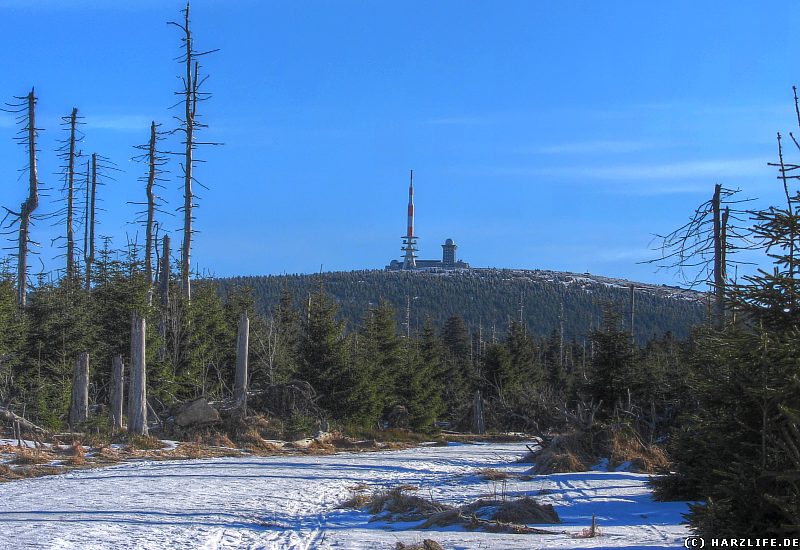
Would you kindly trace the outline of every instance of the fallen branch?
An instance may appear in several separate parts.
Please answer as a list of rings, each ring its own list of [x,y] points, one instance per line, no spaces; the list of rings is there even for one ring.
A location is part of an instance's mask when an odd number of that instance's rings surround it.
[[[12,424],[12,425],[17,424],[21,430],[38,435],[48,435],[49,431],[42,428],[36,425],[22,417],[12,412],[5,408],[0,407],[0,419]]]

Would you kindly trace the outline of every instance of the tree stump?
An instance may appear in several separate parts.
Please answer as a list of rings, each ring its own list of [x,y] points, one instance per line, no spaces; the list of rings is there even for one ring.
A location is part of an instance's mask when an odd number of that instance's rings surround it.
[[[89,374],[89,354],[83,351],[77,358],[73,377],[72,392],[72,397],[69,418],[70,426],[74,427],[86,421],[88,414],[88,396]]]
[[[123,396],[124,366],[122,355],[116,355],[112,361],[112,377],[111,400],[110,406],[111,412],[112,426],[114,430],[120,430],[123,426]]]
[[[485,424],[482,398],[480,390],[476,390],[473,403],[473,432],[479,434],[485,434]]]
[[[242,313],[239,319],[237,345],[236,367],[234,396],[236,405],[240,410],[242,415],[246,414],[247,400],[248,360],[249,338],[249,319],[246,313]]]
[[[146,381],[145,356],[145,343],[146,324],[145,320],[134,313],[132,317],[131,344],[131,361],[128,406],[128,433],[136,435],[148,435],[147,420]]]

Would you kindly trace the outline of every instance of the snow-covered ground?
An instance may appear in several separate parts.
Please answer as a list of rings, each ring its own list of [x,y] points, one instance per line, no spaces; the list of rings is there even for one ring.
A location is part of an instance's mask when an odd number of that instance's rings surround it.
[[[624,472],[592,472],[536,476],[529,480],[487,481],[475,474],[478,469],[491,468],[521,474],[531,466],[512,463],[526,451],[523,444],[488,444],[417,448],[393,452],[342,454],[330,456],[281,456],[258,458],[231,458],[167,462],[145,461],[0,484],[0,548],[160,549],[175,548],[272,548],[390,549],[399,541],[408,544],[430,537],[447,548],[522,549],[540,548],[681,547],[688,532],[680,523],[687,504],[653,502],[644,475]],[[420,487],[420,495],[456,505],[488,495],[515,497],[527,494],[555,506],[563,524],[542,527],[562,533],[555,535],[509,535],[452,530],[400,531],[397,526],[369,521],[368,513],[336,508],[359,483],[376,488],[408,484]],[[588,526],[595,513],[603,536],[592,539],[575,539],[564,533],[576,533]]]

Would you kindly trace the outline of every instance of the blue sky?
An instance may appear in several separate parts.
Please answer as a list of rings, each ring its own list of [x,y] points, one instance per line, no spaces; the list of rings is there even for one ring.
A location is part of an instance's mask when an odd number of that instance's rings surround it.
[[[404,231],[408,169],[415,169],[417,226],[422,257],[438,257],[445,237],[457,240],[460,257],[475,266],[557,269],[671,283],[674,276],[635,262],[648,258],[652,235],[681,226],[696,205],[709,198],[716,182],[740,188],[763,204],[778,201],[782,193],[767,162],[776,159],[775,134],[796,129],[790,86],[800,81],[800,41],[793,37],[800,26],[800,11],[793,3],[667,2],[298,2],[195,0],[191,10],[197,48],[221,50],[203,61],[213,99],[201,106],[209,139],[226,145],[205,150],[195,176],[210,189],[201,190],[194,253],[195,267],[215,275],[288,273],[377,268],[400,256],[400,236]],[[165,22],[178,19],[182,2],[147,0],[133,2],[0,0],[0,98],[8,100],[36,86],[41,128],[40,179],[55,190],[42,202],[41,213],[55,211],[61,177],[54,149],[65,134],[58,122],[74,105],[85,118],[83,150],[111,157],[122,170],[101,192],[100,234],[113,236],[118,245],[144,231],[130,221],[145,193],[137,179],[146,168],[132,161],[135,145],[147,141],[150,119],[171,127],[178,77],[179,34]],[[15,208],[25,196],[25,184],[16,171],[25,164],[24,151],[13,143],[13,118],[0,115],[0,204]],[[49,241],[64,230],[43,219],[34,229],[44,264],[53,269],[63,263]],[[181,205],[180,167],[174,161],[164,195],[170,211]],[[161,217],[179,243],[180,218]]]

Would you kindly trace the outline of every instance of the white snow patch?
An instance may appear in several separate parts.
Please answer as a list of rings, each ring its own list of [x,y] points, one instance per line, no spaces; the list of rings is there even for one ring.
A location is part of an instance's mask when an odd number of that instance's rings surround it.
[[[448,548],[501,548],[508,549],[598,547],[676,547],[690,533],[681,523],[687,504],[653,502],[646,475],[624,472],[588,472],[537,476],[527,481],[514,478],[501,483],[482,480],[475,472],[482,468],[495,468],[514,474],[524,474],[530,465],[513,463],[526,452],[524,444],[490,444],[447,447],[422,447],[402,451],[311,456],[247,457],[165,462],[143,461],[0,484],[0,548],[101,548],[136,549],[203,548],[218,550],[233,548],[362,549],[391,548],[399,541],[408,544],[432,537]],[[420,495],[459,505],[493,493],[512,499],[525,494],[554,505],[563,523],[544,528],[575,533],[588,526],[594,513],[604,534],[600,539],[576,540],[567,535],[507,535],[454,530],[402,531],[402,525],[372,522],[366,512],[336,508],[358,483],[377,488],[408,484],[419,487]]]

